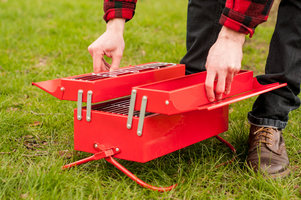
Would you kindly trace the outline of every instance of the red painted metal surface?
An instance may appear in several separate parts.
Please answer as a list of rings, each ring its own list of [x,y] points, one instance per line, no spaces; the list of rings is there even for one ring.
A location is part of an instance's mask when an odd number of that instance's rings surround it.
[[[134,87],[137,91],[137,98],[135,108],[136,110],[140,110],[142,97],[147,95],[148,101],[146,111],[170,115],[195,110],[207,109],[211,110],[220,105],[219,107],[233,103],[253,96],[285,86],[287,84],[281,84],[277,83],[266,85],[260,85],[255,77],[254,79],[252,71],[241,70],[233,79],[231,87],[231,91],[228,95],[224,95],[222,101],[210,103],[207,98],[205,88],[205,84],[206,72],[202,72],[178,78],[148,84]]]
[[[109,72],[99,73],[100,77],[92,73],[52,80],[34,83],[31,83],[59,99],[63,100],[67,100],[76,101],[78,96],[78,90],[83,90],[83,102],[86,102],[87,98],[87,93],[90,89],[93,92],[92,103],[95,103],[120,97],[130,95],[132,87],[148,83],[165,80],[167,79],[185,76],[185,66],[180,64],[176,65],[163,67],[159,69],[143,69],[135,71],[135,68],[157,63],[148,63],[140,65],[127,67],[119,69],[120,74],[117,75],[118,71],[110,73]],[[108,75],[104,77],[103,75]]]
[[[120,153],[120,149],[117,147],[107,148],[103,145],[95,142],[94,147],[98,152],[91,156],[72,163],[66,165],[61,168],[64,169],[68,169],[72,167],[86,163],[92,161],[98,160],[103,158],[107,161],[113,165],[134,181],[143,187],[156,191],[162,192],[169,191],[176,187],[178,185],[177,184],[167,187],[157,187],[146,183],[140,179],[128,170],[112,157],[114,155]]]
[[[116,148],[110,148],[105,150],[99,151],[91,156],[80,160],[63,166],[62,169],[66,169],[79,165],[92,161],[99,160],[105,158],[110,157],[120,152],[120,150],[116,151]]]
[[[233,144],[231,144],[227,141],[221,137],[217,135],[216,138],[230,148],[230,150],[234,153],[236,153],[236,148],[235,150],[234,146],[231,145]]]
[[[146,183],[137,177],[124,167],[118,162],[113,158],[112,157],[108,157],[104,159],[112,164],[121,171],[134,181],[143,187],[156,191],[163,192],[169,191],[173,189],[177,186],[177,184],[167,187],[159,187],[153,186],[149,184]]]
[[[120,148],[121,152],[113,157],[122,159],[144,163],[159,157],[180,149],[219,134],[226,131],[228,127],[228,106],[210,111],[194,111],[168,116],[169,115],[153,114],[145,117],[144,124],[141,137],[137,135],[137,130],[139,117],[133,117],[133,125],[131,129],[126,129],[127,119],[127,115],[116,114],[94,110],[92,107],[91,121],[82,120],[80,121],[76,119],[77,109],[74,113],[74,146],[75,150],[93,153],[98,153],[93,146],[96,143],[100,143],[107,147],[116,146]],[[83,109],[83,116],[87,111]]]
[[[78,97],[78,90],[83,90],[82,102],[87,102],[87,91],[93,91],[92,102],[98,104],[92,105],[91,118],[85,118],[89,109],[85,108],[74,110],[74,146],[75,150],[93,153],[94,155],[64,166],[64,169],[95,160],[105,159],[143,187],[158,191],[170,191],[175,185],[166,188],[152,186],[142,181],[116,161],[112,157],[144,163],[214,136],[235,152],[235,147],[217,135],[228,130],[228,116],[229,104],[266,92],[282,87],[286,85],[277,83],[266,85],[259,84],[251,71],[241,71],[234,77],[230,94],[224,96],[221,101],[210,103],[206,97],[205,84],[206,72],[185,76],[184,65],[174,65],[157,69],[149,68],[138,68],[140,66],[124,68],[114,74],[107,72],[100,74],[87,74],[36,83],[32,83],[59,99],[76,101]],[[133,115],[131,128],[127,128],[128,113],[130,102],[128,97],[123,97],[131,94],[132,89],[136,90],[135,110]],[[137,135],[141,103],[143,96],[147,96],[146,113],[141,131],[143,135]],[[99,102],[116,98],[121,98],[116,100],[100,103]],[[113,103],[119,103],[117,107],[112,109]],[[78,101],[79,109],[83,103]],[[143,64],[143,66],[150,65],[155,63]]]
[[[229,97],[225,98],[222,100],[201,106],[196,109],[200,110],[207,109],[207,110],[211,110],[225,106],[239,101],[259,95],[282,87],[287,86],[287,83],[281,83],[283,84],[275,83],[274,83],[266,85],[261,85],[254,77],[253,85],[252,89],[243,93]]]

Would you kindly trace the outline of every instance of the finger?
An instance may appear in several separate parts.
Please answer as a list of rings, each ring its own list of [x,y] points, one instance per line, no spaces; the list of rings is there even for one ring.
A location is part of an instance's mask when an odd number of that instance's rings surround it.
[[[100,73],[98,72],[104,71],[103,68],[104,64],[102,60],[103,58],[103,54],[96,54],[94,51],[93,56],[93,68],[95,73]]]
[[[215,98],[214,89],[214,81],[216,76],[216,72],[208,71],[207,72],[206,80],[205,82],[205,86],[207,97],[210,102],[213,102]]]
[[[90,52],[91,57],[93,57],[93,46],[91,44],[88,48],[89,54]]]
[[[219,100],[223,99],[222,98],[222,96],[225,90],[225,86],[226,76],[224,72],[220,72],[219,74],[218,72],[218,78],[216,87],[215,91],[216,95],[216,99]]]
[[[226,78],[225,91],[225,95],[228,95],[230,93],[231,89],[231,85],[233,80],[234,74],[232,73],[228,73],[227,77]]]
[[[111,65],[107,62],[106,62],[104,58],[102,58],[103,64],[104,62],[105,70],[108,71],[109,71],[111,67]]]
[[[117,53],[113,55],[112,56],[112,61],[110,71],[113,71],[118,69],[121,61],[122,55],[122,53]]]

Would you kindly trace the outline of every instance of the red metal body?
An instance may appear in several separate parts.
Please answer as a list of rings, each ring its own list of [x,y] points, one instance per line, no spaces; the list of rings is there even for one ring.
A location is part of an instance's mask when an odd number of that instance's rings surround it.
[[[159,191],[169,191],[176,185],[165,188],[151,186],[139,179],[116,161],[112,157],[144,163],[177,150],[214,136],[235,152],[234,147],[217,135],[228,130],[228,114],[229,104],[266,92],[282,87],[286,85],[277,83],[266,85],[259,84],[251,71],[240,71],[233,80],[230,94],[223,97],[221,101],[210,103],[206,97],[205,88],[206,71],[186,76],[184,66],[166,63],[150,63],[121,69],[113,73],[107,72],[96,74],[88,74],[41,82],[33,84],[60,99],[77,101],[77,107],[74,111],[74,150],[88,152],[94,155],[84,159],[64,166],[65,169],[94,160],[105,159],[139,184],[147,188]],[[87,106],[83,107],[81,102],[87,102]],[[100,101],[111,100],[104,102]]]
[[[107,147],[118,147],[123,151],[114,157],[143,163],[164,155],[219,134],[226,131],[228,127],[228,106],[211,111],[193,111],[170,116],[158,114],[152,114],[145,117],[142,136],[137,136],[137,130],[139,117],[133,117],[133,125],[131,129],[126,129],[127,115],[116,114],[104,112],[92,109],[92,120],[88,122],[84,120],[79,121],[76,118],[77,109],[74,113],[74,146],[75,150],[93,153],[97,152],[92,145],[99,142]],[[86,112],[84,108],[83,112],[84,116]],[[96,107],[101,105],[94,105]]]

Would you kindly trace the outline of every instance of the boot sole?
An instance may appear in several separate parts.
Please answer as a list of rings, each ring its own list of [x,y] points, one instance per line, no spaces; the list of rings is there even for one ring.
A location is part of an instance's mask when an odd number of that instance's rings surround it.
[[[268,176],[272,178],[273,179],[279,178],[283,178],[289,175],[290,173],[290,169],[287,168],[287,169],[281,172],[274,174],[269,174]]]

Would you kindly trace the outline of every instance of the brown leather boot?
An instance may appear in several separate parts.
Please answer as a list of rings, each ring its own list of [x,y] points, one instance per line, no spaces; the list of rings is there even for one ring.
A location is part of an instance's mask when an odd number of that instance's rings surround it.
[[[268,175],[272,178],[281,177],[287,176],[290,172],[288,168],[289,162],[282,133],[282,131],[275,128],[267,127],[259,127],[251,124],[249,138],[248,144],[249,142],[249,149],[248,153],[247,162],[251,168],[252,168],[256,171],[262,172]]]

